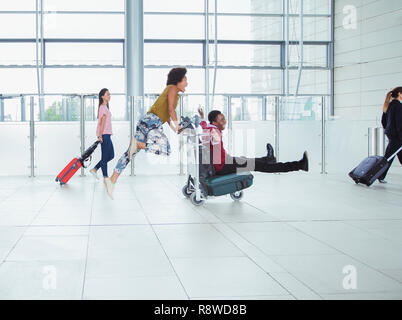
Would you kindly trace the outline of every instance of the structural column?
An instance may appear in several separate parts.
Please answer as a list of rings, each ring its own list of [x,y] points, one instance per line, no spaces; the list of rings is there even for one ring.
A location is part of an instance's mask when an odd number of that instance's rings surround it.
[[[85,122],[86,118],[85,105],[85,100],[84,102],[85,97],[86,96],[82,95],[80,97],[80,130],[81,150],[81,154],[84,154],[85,150]],[[85,177],[85,168],[83,167],[81,167],[81,177]]]
[[[329,47],[329,51],[328,55],[329,59],[330,77],[330,104],[329,108],[330,112],[329,115],[334,116],[335,114],[335,97],[334,99],[335,91],[335,83],[334,85],[335,79],[335,60],[334,62],[335,56],[335,47],[334,43],[335,39],[335,0],[331,1],[330,0],[331,12],[331,43]]]
[[[4,98],[1,94],[0,96],[0,121],[4,121],[5,119],[5,111],[4,102]]]
[[[21,96],[21,122],[25,122],[26,120],[26,109],[25,96]]]
[[[275,152],[278,162],[280,159],[280,120],[281,103],[283,103],[283,97],[281,100],[280,97],[275,97]]]
[[[326,164],[327,166],[326,159],[326,123],[327,115],[326,98],[322,96],[321,102],[322,112],[322,116],[321,121],[322,119],[321,130],[322,130],[321,137],[321,174],[327,174],[326,169]]]
[[[204,110],[206,114],[209,114],[211,106],[210,105],[210,72],[210,62],[209,47],[210,43],[209,36],[209,0],[205,0],[205,13],[204,11],[205,19],[204,23],[205,31],[205,36],[204,59],[203,63],[205,67],[205,94],[206,98],[205,103],[205,110]]]
[[[29,137],[30,141],[30,177],[33,178],[35,177],[35,140],[36,136],[35,127],[35,106],[34,97],[30,97],[30,133]]]
[[[144,102],[144,30],[143,25],[144,19],[143,0],[126,0],[125,13],[125,54],[126,70],[125,74],[126,80],[127,111],[134,112],[140,108]],[[131,128],[131,132],[134,132],[135,121],[136,119],[132,113],[130,117]],[[131,175],[134,175],[134,161],[132,161],[131,168]]]

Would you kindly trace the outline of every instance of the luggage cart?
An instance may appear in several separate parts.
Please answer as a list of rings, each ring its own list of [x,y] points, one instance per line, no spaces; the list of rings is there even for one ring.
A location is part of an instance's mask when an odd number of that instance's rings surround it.
[[[191,200],[192,203],[196,206],[200,206],[204,204],[207,198],[205,193],[200,185],[200,169],[199,171],[200,148],[204,148],[201,137],[206,136],[202,131],[200,124],[200,117],[196,116],[192,119],[186,117],[182,117],[182,121],[180,125],[182,134],[185,140],[184,144],[187,163],[187,183],[182,189],[183,195]]]
[[[187,198],[191,200],[192,204],[196,206],[203,206],[209,197],[221,196],[229,194],[234,201],[240,201],[244,196],[243,190],[249,187],[253,184],[253,177],[250,173],[234,174],[223,176],[215,176],[214,168],[210,153],[210,134],[204,133],[200,123],[200,117],[196,115],[193,119],[182,117],[182,121],[180,125],[181,129],[181,133],[185,139],[187,166],[187,181],[182,190],[183,195]]]

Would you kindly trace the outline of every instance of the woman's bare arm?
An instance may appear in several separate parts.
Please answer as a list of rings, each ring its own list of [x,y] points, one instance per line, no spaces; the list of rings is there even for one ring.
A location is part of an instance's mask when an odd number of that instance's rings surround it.
[[[175,110],[175,105],[178,93],[176,88],[175,87],[171,87],[168,92],[168,106],[170,118],[172,119],[175,126],[175,129],[173,129],[172,125],[170,122],[170,127],[175,131],[177,132],[179,129],[179,124],[177,114]]]
[[[106,119],[106,115],[104,115],[101,119],[100,131],[99,132],[99,137],[98,137],[101,142],[103,142],[103,138],[102,138],[104,130]]]
[[[176,127],[174,127],[171,120],[170,119],[167,121],[169,126],[172,130],[172,131],[176,132]]]

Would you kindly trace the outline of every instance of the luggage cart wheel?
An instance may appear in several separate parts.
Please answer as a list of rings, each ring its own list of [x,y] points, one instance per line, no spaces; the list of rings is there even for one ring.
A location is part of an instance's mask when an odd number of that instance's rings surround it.
[[[243,198],[244,194],[244,193],[240,191],[240,192],[231,193],[230,195],[232,199],[232,200],[236,201],[240,201]]]
[[[59,178],[57,177],[56,176],[55,182],[59,182]]]
[[[196,198],[196,194],[195,192],[191,194],[190,199],[193,205],[198,206],[202,206],[205,202],[205,200],[203,200],[197,201]]]
[[[190,198],[190,197],[192,193],[190,191],[189,193],[188,186],[186,185],[182,188],[182,192],[183,194],[186,198]]]

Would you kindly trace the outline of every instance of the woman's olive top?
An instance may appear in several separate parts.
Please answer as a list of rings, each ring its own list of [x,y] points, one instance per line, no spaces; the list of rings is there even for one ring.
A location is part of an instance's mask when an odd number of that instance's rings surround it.
[[[156,115],[161,119],[162,123],[163,124],[169,121],[170,118],[168,100],[168,92],[169,90],[172,85],[168,85],[160,96],[149,111],[149,113],[152,113]],[[176,109],[178,104],[179,99],[179,95],[177,93],[177,97],[174,106],[175,110]]]

